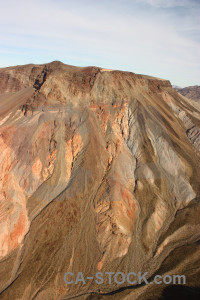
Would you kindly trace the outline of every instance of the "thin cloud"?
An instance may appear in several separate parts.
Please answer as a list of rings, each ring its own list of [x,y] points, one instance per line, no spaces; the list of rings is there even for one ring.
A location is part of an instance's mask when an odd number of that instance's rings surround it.
[[[198,1],[188,0],[175,0],[177,1],[171,0],[138,0],[138,2],[142,2],[146,4],[150,5],[157,8],[167,8],[184,7],[188,7],[195,6],[199,4]]]
[[[0,15],[0,62],[2,66],[4,56],[5,62],[9,61],[10,50],[6,53],[8,47],[16,53],[16,64],[23,63],[23,57],[26,52],[26,63],[29,56],[36,63],[48,59],[52,60],[59,59],[68,64],[83,65],[87,64],[132,71],[170,79],[177,85],[181,85],[186,82],[197,84],[196,71],[192,74],[192,66],[200,66],[198,59],[200,48],[200,43],[195,37],[200,25],[195,16],[189,12],[185,17],[176,14],[176,10],[163,10],[162,6],[172,7],[172,1],[145,0],[141,2],[125,0],[107,1],[103,0],[99,3],[90,0],[86,1],[60,1],[46,0],[42,2],[38,0],[28,2],[23,0],[15,1],[10,0],[2,4]],[[179,6],[188,5],[188,1],[175,1]],[[188,75],[183,78],[184,68],[189,71]],[[167,66],[177,64],[178,68],[171,69]],[[152,10],[147,9],[151,4]],[[197,16],[197,8],[195,11]]]

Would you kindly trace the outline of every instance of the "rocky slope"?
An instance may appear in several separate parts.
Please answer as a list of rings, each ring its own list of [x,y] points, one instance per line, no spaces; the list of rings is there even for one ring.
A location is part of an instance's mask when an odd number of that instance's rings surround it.
[[[183,88],[177,88],[177,87],[175,88],[179,93],[188,98],[198,102],[200,103],[200,86],[194,85],[196,86],[191,86]]]
[[[172,87],[169,81],[127,72],[123,72],[92,67],[81,68],[65,65],[59,62],[53,62],[45,65],[29,65],[0,69],[0,225],[0,299],[6,300],[29,299],[132,299],[173,299],[172,295],[180,294],[182,299],[199,299],[200,253],[200,204],[199,200],[200,182],[199,164],[200,160],[200,106],[177,93]],[[90,279],[83,283],[67,285],[64,280],[65,272],[82,273],[85,278],[94,276],[98,271],[103,272],[149,272],[147,277],[150,281],[155,274],[184,274],[188,280],[186,286],[171,286],[164,284],[123,284],[109,283],[107,279],[100,286]]]

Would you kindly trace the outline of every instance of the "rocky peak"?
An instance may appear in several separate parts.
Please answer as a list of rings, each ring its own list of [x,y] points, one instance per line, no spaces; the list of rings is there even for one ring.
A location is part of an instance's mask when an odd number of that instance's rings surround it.
[[[199,172],[200,130],[200,107],[175,91],[168,80],[132,73],[93,67],[73,67],[56,61],[48,64],[20,66],[0,69],[0,212],[0,260],[1,266],[0,287],[1,299],[71,299],[76,296],[82,299],[101,299],[108,299],[114,295],[115,299],[149,299],[152,294],[158,299],[164,292],[165,285],[138,285],[132,286],[126,282],[120,286],[115,283],[109,284],[106,280],[100,287],[96,284],[88,282],[84,285],[66,285],[63,278],[66,272],[83,273],[85,277],[92,276],[97,272],[148,272],[149,281],[156,274],[186,274],[188,286],[197,287],[199,275],[198,270],[200,229],[199,217],[200,209],[199,198],[200,176]]]

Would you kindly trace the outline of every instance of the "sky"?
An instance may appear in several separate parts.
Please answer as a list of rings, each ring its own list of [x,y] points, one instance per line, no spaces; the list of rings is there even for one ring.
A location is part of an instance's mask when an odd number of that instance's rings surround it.
[[[42,0],[0,0],[0,67],[4,67],[31,63],[40,64],[58,60],[70,65],[81,66],[93,66],[134,72],[153,76],[170,80],[172,84],[182,87],[193,85],[200,85],[200,0]]]

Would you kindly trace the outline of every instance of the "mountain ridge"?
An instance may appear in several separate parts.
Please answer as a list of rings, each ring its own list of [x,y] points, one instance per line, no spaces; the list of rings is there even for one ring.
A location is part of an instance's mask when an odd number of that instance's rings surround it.
[[[176,87],[175,89],[181,94],[186,97],[191,99],[197,102],[200,102],[200,86],[196,85],[192,86],[190,86],[183,88]]]
[[[97,272],[148,272],[148,280],[156,274],[185,274],[187,278],[187,287],[197,293],[199,273],[198,269],[200,230],[199,212],[200,176],[199,172],[200,154],[200,106],[175,91],[169,81],[133,73],[94,67],[75,67],[56,62],[43,65],[29,65],[0,70],[0,147],[1,151],[0,192],[0,220],[2,227],[0,238],[0,299],[71,299],[75,297],[82,299],[158,299],[165,294],[166,285],[132,285],[125,283],[119,286],[114,281],[111,285],[107,280],[100,286],[94,283],[67,285],[64,281],[65,272],[83,273],[85,277],[92,277]]]

